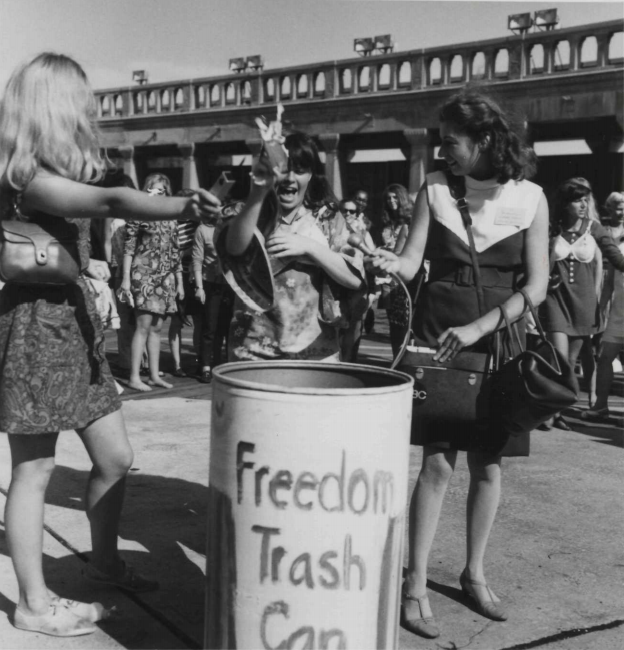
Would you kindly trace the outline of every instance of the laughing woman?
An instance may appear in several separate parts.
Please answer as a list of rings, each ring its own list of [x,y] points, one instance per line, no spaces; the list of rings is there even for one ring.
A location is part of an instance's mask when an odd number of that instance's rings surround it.
[[[343,217],[333,206],[332,196],[315,143],[307,134],[296,132],[284,139],[289,161],[288,172],[282,175],[276,170],[271,171],[264,156],[254,169],[250,194],[241,212],[233,218],[219,238],[218,249],[229,282],[233,275],[226,270],[236,266],[251,269],[247,276],[252,281],[259,276],[264,256],[261,249],[265,241],[274,289],[272,305],[264,312],[255,309],[246,299],[238,284],[232,284],[238,294],[229,336],[229,360],[339,359],[339,328],[347,326],[336,307],[345,290],[357,290],[363,286],[363,272],[361,258],[347,243],[349,232]],[[335,213],[328,227],[322,228],[318,225],[323,214],[331,210]]]

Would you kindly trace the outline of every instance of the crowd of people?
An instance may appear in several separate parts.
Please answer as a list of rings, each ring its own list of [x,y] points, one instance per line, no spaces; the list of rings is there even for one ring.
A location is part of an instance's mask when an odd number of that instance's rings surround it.
[[[60,219],[76,227],[82,275],[74,285],[5,285],[0,292],[0,430],[8,434],[12,457],[12,479],[5,512],[6,538],[19,585],[19,599],[11,621],[17,628],[59,636],[89,634],[107,613],[96,603],[70,601],[47,590],[42,568],[43,509],[59,431],[74,428],[93,462],[85,499],[93,549],[85,576],[135,593],[157,589],[159,584],[136,573],[118,553],[118,530],[126,477],[133,458],[120,409],[119,394],[104,353],[105,313],[118,324],[118,372],[136,392],[170,387],[160,368],[161,329],[168,316],[174,376],[182,377],[182,327],[193,325],[194,375],[209,384],[214,366],[229,361],[295,359],[357,362],[361,333],[374,330],[374,307],[387,310],[393,354],[397,354],[409,332],[408,303],[402,283],[416,303],[412,332],[415,344],[435,349],[434,359],[446,363],[464,349],[483,350],[501,323],[501,305],[518,325],[522,339],[532,332],[520,286],[539,308],[544,327],[553,344],[574,364],[585,345],[587,352],[583,366],[590,391],[589,421],[607,418],[612,364],[624,346],[624,194],[610,194],[602,226],[588,181],[572,178],[558,187],[551,211],[541,188],[530,180],[537,158],[503,107],[480,90],[466,89],[446,101],[439,111],[440,154],[448,170],[430,173],[415,198],[396,182],[383,190],[380,215],[370,212],[368,190],[360,189],[339,203],[327,181],[315,139],[299,131],[283,136],[280,120],[260,127],[264,142],[282,147],[287,166],[279,167],[263,154],[253,166],[248,199],[227,205],[205,190],[184,189],[173,197],[168,177],[151,173],[138,192],[129,178],[108,169],[98,144],[94,97],[82,68],[66,55],[42,54],[14,71],[0,104],[0,214],[3,220],[21,220],[43,225]],[[496,451],[477,446],[454,431],[434,429],[419,432],[424,457],[410,505],[408,566],[400,603],[404,627],[429,639],[440,635],[427,596],[427,566],[446,491],[460,451],[467,451],[470,483],[467,500],[467,559],[459,583],[484,617],[501,622],[508,614],[485,579],[485,552],[501,495],[501,456],[528,456],[529,434],[517,437],[512,448]],[[458,179],[470,209],[474,244],[457,208],[456,191]],[[91,279],[110,288],[110,304],[104,308],[95,300]],[[484,278],[483,306],[475,290],[473,252]],[[354,246],[352,235],[358,235],[363,246]]]

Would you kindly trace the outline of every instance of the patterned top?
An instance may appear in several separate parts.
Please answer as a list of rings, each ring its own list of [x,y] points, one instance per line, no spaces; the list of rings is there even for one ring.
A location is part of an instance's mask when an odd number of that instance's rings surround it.
[[[251,277],[263,277],[263,266],[269,263],[273,282],[272,302],[266,311],[262,311],[241,292],[241,284],[232,281],[232,273],[226,273],[226,279],[238,294],[230,330],[229,345],[229,360],[266,360],[289,359],[319,360],[339,357],[338,330],[348,324],[344,314],[347,309],[351,292],[333,282],[324,271],[304,258],[277,258],[257,254],[258,248],[264,248],[264,237],[257,229],[252,243],[246,252],[237,258],[226,254],[224,268],[245,264],[253,260],[248,273]],[[347,244],[349,232],[342,214],[323,208],[315,214],[302,206],[292,219],[279,218],[272,231],[301,235],[312,239],[321,245],[341,254],[351,268],[360,278],[364,277],[362,255]],[[223,257],[224,247],[218,245],[219,254]]]
[[[176,293],[175,274],[182,272],[181,258],[177,234],[177,221],[160,221],[148,222],[128,221],[126,228],[126,238],[123,254],[132,256],[131,273],[131,289],[136,308],[156,314],[176,313],[177,309],[175,298]]]

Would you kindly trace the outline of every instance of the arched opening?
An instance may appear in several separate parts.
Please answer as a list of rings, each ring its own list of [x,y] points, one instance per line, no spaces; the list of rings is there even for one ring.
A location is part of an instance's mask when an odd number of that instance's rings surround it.
[[[570,65],[570,45],[568,40],[562,40],[555,44],[554,52],[553,69],[556,71],[569,69]]]
[[[216,106],[220,105],[221,101],[221,93],[219,85],[215,84],[210,87],[210,106]]]
[[[123,96],[119,94],[114,96],[114,104],[115,114],[118,115],[122,115],[124,106],[123,105]]]
[[[251,104],[252,89],[251,82],[247,80],[242,84],[242,99],[243,103],[247,104]]]
[[[509,72],[509,54],[507,48],[502,48],[496,52],[494,66],[494,76],[502,78],[508,76]]]
[[[429,62],[428,71],[428,85],[437,85],[442,83],[442,67],[440,58],[436,57]]]
[[[473,56],[471,64],[471,79],[484,79],[486,76],[486,58],[484,52],[480,51]]]
[[[286,76],[281,79],[280,92],[280,99],[289,99],[291,96],[291,81],[290,77]]]
[[[178,88],[175,90],[174,99],[174,106],[175,110],[179,110],[183,108],[184,104],[184,94],[182,88]]]
[[[451,60],[451,65],[449,69],[449,74],[451,82],[454,83],[460,82],[464,80],[464,60],[460,54],[456,54]]]
[[[583,40],[580,51],[580,67],[589,67],[596,66],[598,62],[598,53],[597,40],[595,36],[589,36]]]
[[[325,91],[325,87],[326,81],[324,72],[318,72],[314,78],[314,95],[318,96],[320,95],[324,95]]]
[[[366,92],[371,90],[371,81],[370,66],[364,66],[359,68],[358,75],[358,90],[361,92]]]
[[[390,64],[385,63],[379,67],[378,72],[378,88],[382,90],[386,90],[391,88],[391,81],[392,81]]]
[[[234,83],[228,83],[225,87],[225,103],[228,105],[232,105],[236,103],[236,89]]]
[[[608,50],[608,62],[611,64],[620,63],[624,63],[624,32],[615,32],[610,38]]]
[[[407,61],[402,61],[398,66],[397,70],[398,86],[401,87],[411,87],[412,67],[411,62]]]
[[[297,98],[307,98],[309,90],[308,75],[304,73],[298,76],[297,81]]]
[[[161,107],[162,111],[171,111],[171,94],[168,88],[162,91],[161,98]]]
[[[143,113],[144,109],[144,92],[138,92],[134,94],[134,110],[135,114],[139,114]]]
[[[340,93],[348,93],[352,92],[352,85],[353,81],[351,69],[349,68],[345,68],[340,71]]]
[[[104,95],[101,99],[100,104],[101,114],[102,116],[106,116],[110,114],[111,108],[111,104],[110,99],[108,95]]]
[[[264,94],[265,100],[270,101],[275,100],[275,82],[273,78],[270,78],[265,81],[264,86]]]
[[[544,49],[541,44],[536,44],[531,47],[528,53],[529,57],[529,65],[528,67],[530,74],[540,74],[544,72],[545,66]]]
[[[195,108],[205,108],[206,102],[206,89],[204,85],[200,85],[195,87]]]

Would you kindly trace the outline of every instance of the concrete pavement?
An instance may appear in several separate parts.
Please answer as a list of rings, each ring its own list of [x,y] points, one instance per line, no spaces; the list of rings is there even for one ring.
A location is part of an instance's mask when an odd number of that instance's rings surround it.
[[[503,497],[490,542],[486,570],[494,590],[509,607],[510,619],[500,624],[481,617],[461,596],[458,580],[465,559],[465,505],[468,480],[465,456],[461,454],[449,489],[431,557],[430,590],[431,605],[443,635],[431,642],[400,630],[400,648],[468,648],[480,650],[518,650],[527,648],[614,650],[624,645],[624,521],[622,505],[622,430],[615,426],[585,426],[573,417],[574,431],[533,432],[531,457],[503,460]],[[80,575],[90,547],[89,532],[83,505],[83,491],[90,463],[75,434],[66,431],[59,438],[56,469],[47,499],[44,567],[50,588],[66,597],[115,604],[121,613],[90,636],[64,640],[18,631],[7,620],[18,594],[3,533],[0,529],[0,648],[200,648],[202,643],[205,540],[210,421],[210,387],[188,379],[174,379],[176,388],[146,396],[124,394],[124,413],[136,460],[128,480],[127,497],[121,528],[123,555],[141,572],[162,582],[159,592],[130,597],[118,590],[92,586]],[[378,361],[389,355],[384,322],[378,323],[379,332],[362,347],[365,359]],[[6,436],[0,436],[0,513],[10,480],[10,459]],[[410,449],[410,490],[420,467],[421,449]],[[612,400],[616,411],[623,412],[623,377],[618,375]],[[187,345],[191,334],[184,332]]]

